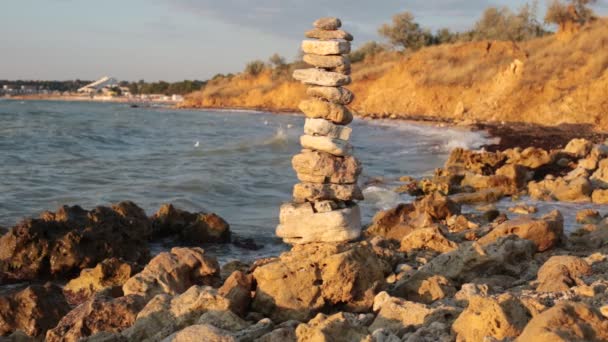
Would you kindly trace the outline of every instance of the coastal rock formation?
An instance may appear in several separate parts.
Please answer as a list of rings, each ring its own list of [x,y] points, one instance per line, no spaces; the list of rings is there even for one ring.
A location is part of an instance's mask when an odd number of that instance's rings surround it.
[[[377,256],[368,244],[338,245],[326,244],[318,244],[296,245],[291,251],[283,254],[278,258],[256,268],[253,273],[257,286],[252,306],[255,311],[265,314],[276,322],[281,322],[293,319],[302,321],[310,318],[326,306],[345,308],[357,312],[371,308],[375,294],[383,288],[385,277],[389,271],[388,264]]]
[[[553,292],[566,291],[572,287],[578,285],[584,285],[584,282],[580,278],[583,276],[591,275],[592,271],[591,267],[584,259],[573,256],[553,256],[542,265],[538,272],[538,280],[539,284],[536,291],[543,292]]]
[[[58,325],[53,329],[48,331],[46,335],[46,341],[51,342],[74,341],[78,341],[83,338],[102,332],[109,333],[118,333],[129,327],[134,323],[138,313],[145,307],[145,300],[141,296],[131,295],[114,299],[109,297],[100,296],[92,299],[80,305],[74,309],[59,321]]]
[[[31,337],[44,336],[47,330],[54,327],[60,319],[66,315],[69,310],[69,306],[62,294],[61,290],[58,286],[49,284],[43,286],[39,285],[33,285],[13,294],[0,297],[0,336],[5,336],[15,332],[20,331]]]
[[[103,291],[108,291],[117,297],[122,296],[122,285],[137,272],[138,268],[134,265],[114,258],[104,260],[94,268],[81,270],[80,276],[67,283],[63,290],[66,296],[71,304],[79,304],[87,300],[96,293]]]
[[[204,250],[200,248],[179,248],[175,247],[169,252],[164,252],[153,258],[143,271],[130,278],[123,286],[124,295],[137,294],[149,299],[159,294],[163,294],[176,295],[184,292],[195,285],[217,285],[219,281],[219,265],[216,259],[211,257],[206,256]]]
[[[209,243],[229,243],[231,235],[229,226],[227,222],[217,215],[212,213],[192,213],[176,208],[170,204],[164,204],[152,218],[152,226],[155,237],[162,237],[174,235],[179,236],[182,241],[192,244]]]
[[[134,262],[145,263],[149,258],[147,241],[152,234],[150,222],[143,210],[131,202],[122,202],[109,208],[101,206],[89,211],[77,206],[70,207],[64,206],[54,213],[48,212],[43,213],[40,218],[26,220],[13,227],[10,232],[0,237],[0,279],[11,280],[31,280],[43,278],[68,276],[79,272],[83,269],[92,267],[107,258],[115,257]]]
[[[295,70],[293,78],[311,86],[307,92],[311,98],[300,103],[299,108],[307,117],[304,129],[305,134],[300,139],[303,152],[293,158],[292,165],[302,183],[295,185],[293,193],[294,202],[283,205],[280,210],[280,223],[275,233],[288,244],[303,244],[315,242],[346,242],[358,238],[361,233],[361,213],[356,201],[363,200],[363,194],[357,184],[358,178],[362,170],[360,162],[351,155],[353,148],[349,141],[352,130],[344,125],[352,123],[353,115],[346,106],[353,101],[353,93],[341,86],[350,84],[350,63],[349,58],[351,35],[338,29],[341,25],[340,19],[328,17],[319,19],[314,23],[315,29],[305,35],[317,40],[303,40],[304,61],[315,68]]]

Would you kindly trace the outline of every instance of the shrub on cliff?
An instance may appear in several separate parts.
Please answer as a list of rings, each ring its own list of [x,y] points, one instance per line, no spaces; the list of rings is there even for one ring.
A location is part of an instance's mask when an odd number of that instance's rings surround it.
[[[414,19],[414,15],[410,12],[403,12],[393,16],[391,24],[383,24],[378,31],[380,35],[388,39],[393,46],[415,51],[425,46],[431,45],[433,42],[433,36],[428,29],[423,29]]]
[[[564,3],[560,0],[552,0],[549,4],[545,18],[545,22],[549,24],[555,24],[559,26],[560,31],[566,30],[569,25],[575,24],[582,25],[594,18],[594,13],[588,6],[597,2],[597,0],[569,0],[568,3]]]
[[[256,76],[260,74],[266,67],[266,65],[263,61],[259,60],[255,60],[246,64],[244,71],[245,74],[251,76]]]
[[[548,33],[537,19],[537,9],[538,3],[535,1],[531,4],[526,3],[517,13],[512,12],[509,8],[505,7],[500,8],[494,7],[490,7],[485,10],[479,21],[477,21],[472,31],[461,35],[461,40],[491,40],[522,41],[527,40],[545,35]]]

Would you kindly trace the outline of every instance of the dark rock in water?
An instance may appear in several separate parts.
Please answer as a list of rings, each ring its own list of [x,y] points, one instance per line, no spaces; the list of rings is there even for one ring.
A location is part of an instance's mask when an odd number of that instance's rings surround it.
[[[478,152],[467,150],[461,148],[457,148],[452,151],[445,165],[445,169],[453,173],[460,173],[464,171],[470,171],[477,174],[486,175],[494,174],[495,171],[504,164],[507,158],[506,156],[499,152],[495,153],[489,152]]]
[[[47,330],[55,326],[63,316],[69,312],[69,306],[62,294],[61,288],[51,284],[42,285],[34,285],[30,286],[25,289],[7,296],[0,297],[0,336],[4,336],[20,330],[30,336],[44,336]]]
[[[260,250],[264,248],[264,245],[260,245],[256,243],[254,239],[250,238],[243,238],[235,236],[232,241],[232,244],[240,248],[255,251]]]
[[[85,210],[78,206],[60,208],[56,213],[46,212],[38,219],[28,219],[13,227],[10,232],[0,238],[0,281],[31,280],[39,278],[62,277],[73,275],[85,268],[92,267],[106,258],[115,257],[142,264],[149,260],[149,252],[147,242],[152,233],[150,222],[143,210],[131,202],[122,202],[109,208],[101,206],[89,211]]]
[[[191,213],[176,208],[170,204],[164,204],[152,218],[152,225],[155,237],[164,237],[172,235],[178,235],[183,242],[194,244],[209,243],[230,243],[230,229],[228,223],[216,214],[210,213]]]
[[[144,307],[147,304],[143,297],[132,295],[114,299],[110,297],[99,296],[88,301],[77,307],[62,318],[54,329],[48,331],[46,335],[46,341],[50,342],[69,341],[76,341],[100,332],[115,333],[119,332],[131,326],[135,322],[137,315]]]
[[[1,226],[0,227],[0,236],[4,235],[4,234],[8,233],[8,229]]]

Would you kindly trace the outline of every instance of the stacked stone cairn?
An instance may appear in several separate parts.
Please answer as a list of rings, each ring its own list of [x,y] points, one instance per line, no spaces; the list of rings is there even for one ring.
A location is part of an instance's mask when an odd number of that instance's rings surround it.
[[[356,201],[364,199],[357,182],[363,166],[352,154],[353,149],[349,141],[352,129],[346,126],[352,122],[354,116],[347,107],[354,99],[353,93],[342,86],[350,84],[350,61],[346,55],[350,52],[351,42],[353,38],[350,34],[340,29],[341,21],[336,18],[321,18],[314,23],[314,29],[305,33],[308,40],[303,40],[304,61],[315,68],[296,70],[293,75],[295,79],[309,85],[307,92],[309,99],[302,101],[299,107],[306,117],[303,135],[300,140],[303,150],[293,158],[292,164],[301,183],[295,185],[293,193],[293,202],[282,205],[280,212],[280,224],[277,229],[277,235],[289,244],[301,244],[317,242],[344,242],[356,239],[361,235],[361,213]]]

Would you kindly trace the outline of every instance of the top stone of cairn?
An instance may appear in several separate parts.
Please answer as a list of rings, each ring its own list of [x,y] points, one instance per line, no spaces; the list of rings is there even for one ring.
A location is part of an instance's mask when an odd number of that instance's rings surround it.
[[[313,24],[314,27],[321,30],[329,30],[331,31],[339,29],[341,27],[341,23],[340,19],[333,17],[324,17],[315,21]]]

